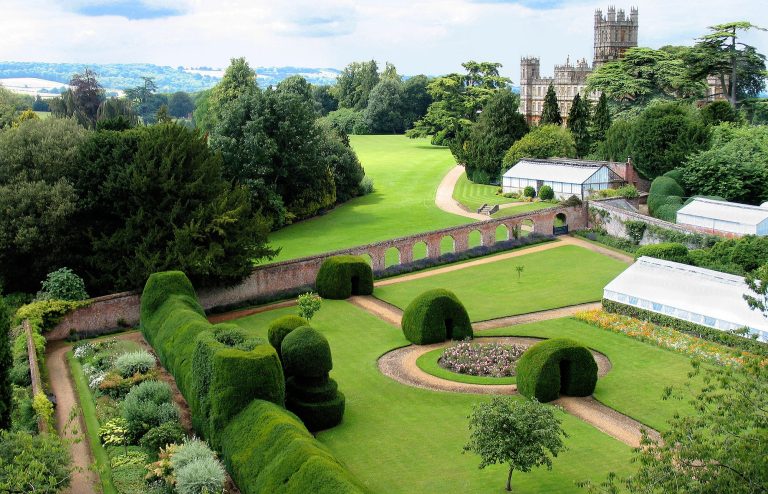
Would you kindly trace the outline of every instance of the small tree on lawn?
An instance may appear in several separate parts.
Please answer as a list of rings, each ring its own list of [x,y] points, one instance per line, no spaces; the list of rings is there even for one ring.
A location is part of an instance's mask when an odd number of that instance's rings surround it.
[[[518,281],[520,281],[521,275],[524,269],[524,266],[520,265],[516,265],[515,268],[518,275]]]
[[[549,470],[552,466],[552,459],[565,449],[563,438],[568,436],[562,429],[560,420],[556,416],[553,407],[541,404],[537,400],[517,399],[509,397],[495,397],[491,401],[479,404],[473,410],[469,418],[470,439],[463,449],[479,455],[481,459],[480,468],[499,463],[506,463],[510,466],[505,490],[511,491],[511,478],[514,470],[527,472],[535,467],[546,465]]]
[[[321,297],[311,291],[298,296],[298,315],[308,321],[312,318],[315,313],[320,310],[322,301]]]

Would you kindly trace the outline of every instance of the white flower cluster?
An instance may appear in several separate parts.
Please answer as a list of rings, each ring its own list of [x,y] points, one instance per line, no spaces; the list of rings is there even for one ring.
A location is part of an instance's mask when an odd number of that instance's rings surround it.
[[[93,390],[97,389],[100,384],[102,383],[106,376],[106,372],[98,370],[97,368],[90,364],[84,364],[82,368],[83,372],[88,380],[89,388]]]
[[[90,356],[96,351],[96,347],[91,343],[85,342],[87,343],[82,343],[77,346],[74,350],[74,357],[81,360]]]

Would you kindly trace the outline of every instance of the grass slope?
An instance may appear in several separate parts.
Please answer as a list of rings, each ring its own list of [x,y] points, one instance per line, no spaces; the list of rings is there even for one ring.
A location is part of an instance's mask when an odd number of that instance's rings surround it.
[[[429,493],[504,492],[505,466],[496,466],[478,470],[479,457],[461,452],[468,436],[467,419],[473,405],[490,397],[437,392],[404,386],[382,375],[377,368],[377,357],[390,350],[408,343],[399,330],[343,301],[326,301],[311,323],[328,338],[333,352],[334,368],[331,374],[347,397],[346,413],[341,425],[318,435],[318,439],[329,447],[373,493]],[[538,469],[530,473],[514,473],[513,488],[516,493],[583,493],[573,482],[587,479],[602,480],[610,470],[624,475],[631,471],[631,449],[572,416],[557,412],[570,436],[566,442],[570,450],[554,460],[554,470]],[[275,318],[296,310],[282,309],[233,321],[256,335],[265,336],[267,324]]]
[[[556,248],[420,279],[376,288],[374,292],[375,296],[403,309],[420,293],[433,288],[444,288],[455,292],[467,309],[472,320],[478,321],[601,300],[605,285],[628,266],[624,263],[577,246],[566,245]],[[515,266],[523,266],[524,270],[519,281]]]
[[[281,247],[282,251],[276,260],[285,260],[345,248],[446,227],[469,223],[470,219],[450,214],[438,209],[434,202],[437,187],[444,176],[455,164],[449,149],[430,145],[428,139],[410,139],[398,135],[373,136],[350,136],[351,143],[368,175],[373,179],[377,191],[366,196],[354,199],[321,216],[289,226],[271,234],[270,241],[273,246]]]

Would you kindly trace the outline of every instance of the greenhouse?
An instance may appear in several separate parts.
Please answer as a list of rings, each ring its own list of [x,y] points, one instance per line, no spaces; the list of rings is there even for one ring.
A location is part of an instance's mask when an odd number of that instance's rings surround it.
[[[759,311],[750,308],[743,296],[752,293],[742,277],[679,263],[643,256],[603,288],[605,299],[673,317],[723,331],[731,331],[746,328],[761,341],[768,342],[768,319]]]
[[[700,198],[696,198],[677,211],[677,224],[688,225],[714,233],[723,232],[746,235],[768,235],[768,208],[765,204],[758,206]]]
[[[502,180],[503,193],[522,193],[527,186],[533,187],[537,195],[540,188],[545,185],[552,187],[556,197],[560,199],[565,199],[574,195],[582,199],[587,198],[592,190],[602,190],[619,187],[625,183],[621,176],[609,168],[606,162],[599,162],[558,158],[546,159],[538,159],[526,158],[521,160],[504,174]]]

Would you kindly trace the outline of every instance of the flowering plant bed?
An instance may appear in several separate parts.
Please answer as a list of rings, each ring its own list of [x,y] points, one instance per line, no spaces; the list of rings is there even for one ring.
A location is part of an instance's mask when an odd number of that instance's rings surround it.
[[[440,366],[450,371],[473,376],[492,377],[512,377],[515,373],[515,365],[525,349],[516,345],[503,345],[496,343],[479,343],[467,341],[463,341],[445,349],[438,361]]]
[[[630,317],[607,312],[601,309],[579,312],[574,317],[579,320],[605,330],[626,335],[691,357],[700,358],[714,363],[730,365],[742,365],[746,357],[755,357],[755,355],[748,352],[737,350],[683,333],[670,328]],[[768,365],[768,358],[763,363]]]

